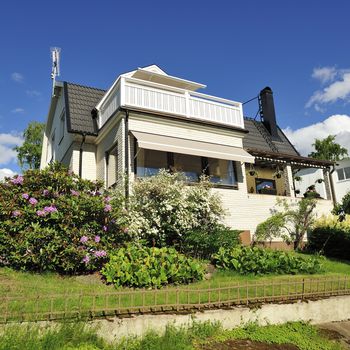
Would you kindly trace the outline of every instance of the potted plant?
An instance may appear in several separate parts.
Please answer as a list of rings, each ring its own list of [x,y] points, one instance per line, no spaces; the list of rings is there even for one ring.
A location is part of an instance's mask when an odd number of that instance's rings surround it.
[[[298,189],[297,188],[294,192],[296,193],[294,194],[300,194],[300,190]]]
[[[316,184],[316,182],[320,184],[320,183],[324,182],[324,179],[320,178],[315,181]]]
[[[273,177],[279,178],[278,179],[282,177],[283,173],[283,170],[279,169],[279,167],[277,167],[275,173],[274,172]]]
[[[254,167],[254,166],[251,165],[249,170],[248,172],[250,176],[258,176],[258,172],[257,171]]]
[[[302,180],[301,176],[296,175],[295,177],[294,175],[294,181],[299,182],[303,181]]]

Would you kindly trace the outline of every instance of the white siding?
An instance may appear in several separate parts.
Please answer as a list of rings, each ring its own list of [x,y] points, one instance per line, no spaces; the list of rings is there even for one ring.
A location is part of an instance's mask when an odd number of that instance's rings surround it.
[[[334,185],[335,189],[336,201],[340,203],[345,194],[347,194],[350,190],[350,179],[339,180],[338,177],[337,171],[335,171],[332,175]],[[346,159],[338,162],[337,161],[336,169],[342,169],[346,167],[350,167],[350,159]]]
[[[302,177],[302,181],[300,182],[295,181],[295,188],[300,190],[300,193],[296,196],[299,197],[303,197],[303,195],[306,191],[309,186],[314,185],[316,190],[320,195],[323,198],[327,198],[325,184],[325,182],[319,183],[315,181],[319,179],[324,179],[323,169],[309,168],[305,168],[307,169],[302,169],[298,171],[297,175]]]

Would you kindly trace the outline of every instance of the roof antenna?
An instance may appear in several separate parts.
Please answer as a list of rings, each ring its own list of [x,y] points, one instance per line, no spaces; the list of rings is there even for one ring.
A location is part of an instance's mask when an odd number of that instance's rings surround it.
[[[60,60],[60,55],[61,49],[57,47],[53,47],[49,49],[51,50],[52,63],[52,67],[51,78],[53,82],[52,89],[52,96],[54,96],[54,89],[57,75],[58,76],[60,76],[60,66],[59,68]]]

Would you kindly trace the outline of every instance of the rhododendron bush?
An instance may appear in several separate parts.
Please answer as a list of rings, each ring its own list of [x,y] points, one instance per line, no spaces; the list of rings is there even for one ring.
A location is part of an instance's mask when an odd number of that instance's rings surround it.
[[[43,170],[28,170],[23,176],[19,175],[0,183],[0,266],[9,266],[20,269],[38,271],[49,270],[64,273],[79,273],[93,271],[99,269],[106,260],[109,250],[114,247],[118,233],[123,231],[111,216],[113,206],[110,198],[102,193],[102,184],[81,179],[67,170],[61,165],[54,164]]]

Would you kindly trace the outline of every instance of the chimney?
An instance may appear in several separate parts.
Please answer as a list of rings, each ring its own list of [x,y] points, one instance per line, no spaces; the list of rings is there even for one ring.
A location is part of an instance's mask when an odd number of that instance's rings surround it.
[[[265,87],[262,91],[261,89],[259,96],[261,109],[260,114],[262,118],[262,121],[264,125],[269,132],[272,137],[272,139],[277,141],[280,140],[278,133],[274,104],[273,93],[270,87]]]

